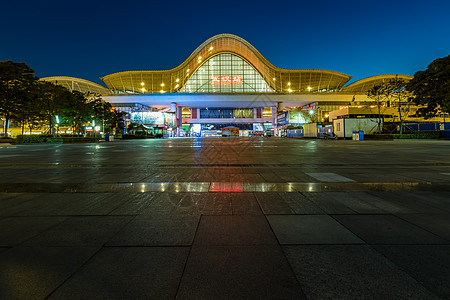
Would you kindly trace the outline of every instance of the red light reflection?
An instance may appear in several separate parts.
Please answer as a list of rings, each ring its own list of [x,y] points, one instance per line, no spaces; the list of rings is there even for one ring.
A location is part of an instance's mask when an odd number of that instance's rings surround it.
[[[218,182],[212,182],[210,188],[209,192],[243,192],[243,185],[242,183],[238,183]]]

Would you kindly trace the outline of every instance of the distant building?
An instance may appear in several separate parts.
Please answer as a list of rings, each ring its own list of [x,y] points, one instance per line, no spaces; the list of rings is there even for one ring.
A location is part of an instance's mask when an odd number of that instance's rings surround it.
[[[182,64],[170,70],[154,71],[126,71],[107,75],[101,78],[107,87],[86,80],[70,77],[48,77],[44,79],[77,91],[101,94],[103,98],[121,110],[132,111],[139,107],[141,121],[146,118],[141,114],[147,111],[160,111],[173,113],[172,123],[179,135],[189,133],[201,134],[202,129],[210,135],[212,131],[231,126],[240,128],[241,132],[274,130],[276,132],[278,127],[286,124],[277,124],[277,115],[285,111],[295,111],[304,112],[309,121],[321,122],[326,120],[330,111],[337,110],[340,106],[353,104],[357,105],[371,100],[366,95],[368,90],[374,85],[397,76],[408,81],[412,76],[393,74],[370,77],[345,85],[353,77],[336,71],[313,69],[282,69],[273,65],[266,59],[249,43],[240,37],[229,34],[220,34],[209,39],[199,46]],[[298,114],[289,122],[299,124],[308,122]]]

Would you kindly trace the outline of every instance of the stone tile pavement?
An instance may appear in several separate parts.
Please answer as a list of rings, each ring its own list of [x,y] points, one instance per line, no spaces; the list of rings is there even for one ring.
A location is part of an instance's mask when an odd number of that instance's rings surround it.
[[[150,299],[448,299],[450,294],[450,188],[450,143],[393,142],[313,141],[253,138],[242,139],[185,139],[136,141],[89,145],[29,145],[0,148],[0,299],[77,299],[81,298]],[[216,149],[226,160],[210,156],[210,149]]]

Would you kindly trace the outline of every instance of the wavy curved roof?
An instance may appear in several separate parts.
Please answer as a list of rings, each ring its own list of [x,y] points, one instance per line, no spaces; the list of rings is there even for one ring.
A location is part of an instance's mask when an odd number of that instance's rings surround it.
[[[42,78],[40,80],[51,82],[55,84],[60,85],[72,91],[75,90],[84,93],[92,93],[104,95],[109,95],[113,93],[107,88],[98,84],[84,79],[72,77],[64,76],[55,76]]]
[[[345,92],[366,93],[375,85],[380,84],[396,77],[403,79],[407,81],[412,80],[413,76],[398,74],[386,74],[382,75],[378,75],[365,78],[354,82],[345,87],[340,91]]]
[[[136,93],[180,92],[192,74],[207,60],[212,57],[221,53],[231,53],[242,58],[258,71],[271,88],[276,92],[283,93],[298,93],[336,91],[342,88],[351,78],[351,76],[338,72],[326,70],[312,69],[284,69],[276,67],[261,55],[258,50],[245,40],[235,35],[229,34],[220,34],[210,38],[203,43],[182,63],[178,66],[170,70],[154,71],[130,71],[120,72],[104,76],[100,79],[111,89],[117,91]]]

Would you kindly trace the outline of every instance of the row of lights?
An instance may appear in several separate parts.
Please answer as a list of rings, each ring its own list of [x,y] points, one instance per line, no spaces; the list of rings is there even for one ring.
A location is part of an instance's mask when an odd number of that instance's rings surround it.
[[[287,84],[289,88],[288,87],[288,92],[292,92],[292,89],[290,87],[291,83],[289,81]],[[312,88],[309,86],[307,88],[309,92],[310,92]],[[274,76],[273,81],[276,81],[276,79]]]
[[[292,89],[290,87],[290,82],[288,83],[289,89],[288,87],[288,92],[292,92]],[[310,92],[312,88],[309,86],[307,88],[309,93]]]
[[[141,87],[142,85],[141,91],[144,92],[145,92],[145,88],[144,87],[145,83],[143,82],[141,82]],[[176,81],[177,83],[175,87],[176,88],[178,88],[179,84],[178,85],[179,80],[177,77]],[[163,87],[166,85],[163,83],[161,83],[161,87]],[[164,93],[165,91],[163,89],[159,92]]]
[[[141,82],[142,89],[141,87],[142,92],[145,92],[145,88],[144,87],[145,83],[143,82]],[[291,83],[289,81],[288,83],[288,87],[289,85],[288,92],[292,92],[292,89],[290,87]],[[179,84],[178,85],[179,80],[177,77],[176,81],[177,83],[175,87],[176,88],[178,88]],[[311,87],[309,85],[307,88],[309,92],[311,91]],[[161,87],[164,87],[165,84],[163,83],[161,83]],[[159,91],[162,93],[164,93],[164,90]],[[274,81],[277,79],[273,78]],[[186,71],[189,72],[189,69]]]
[[[144,87],[145,83],[143,82],[141,82],[142,89],[141,87],[142,92],[145,92],[145,88]],[[179,79],[177,78],[176,80],[177,84],[175,85],[175,89],[179,87]],[[202,57],[200,55],[198,58],[198,63],[201,63],[202,59],[201,61]],[[187,78],[189,75],[189,73],[190,69],[187,69],[186,72],[187,73],[186,76]],[[210,52],[214,49],[212,45],[209,49]],[[163,89],[159,92],[164,93],[165,91]],[[161,87],[164,87],[164,83],[161,83]]]

